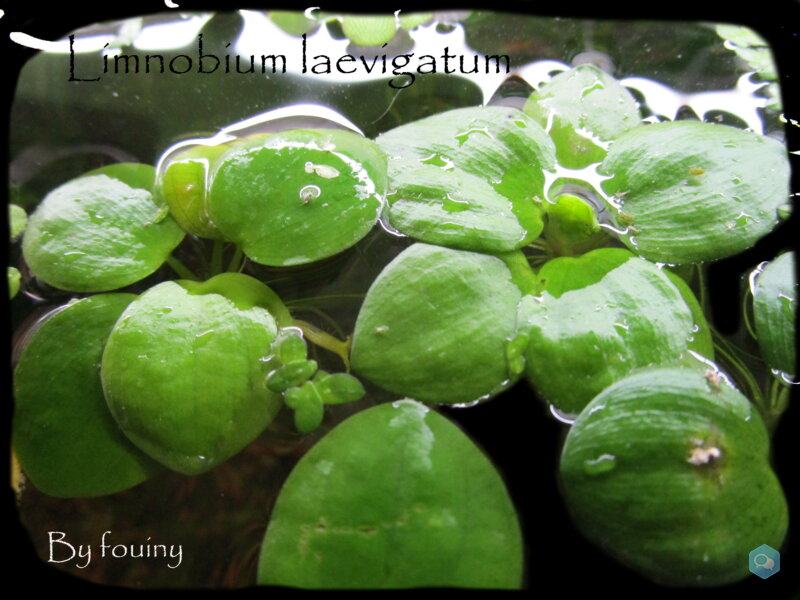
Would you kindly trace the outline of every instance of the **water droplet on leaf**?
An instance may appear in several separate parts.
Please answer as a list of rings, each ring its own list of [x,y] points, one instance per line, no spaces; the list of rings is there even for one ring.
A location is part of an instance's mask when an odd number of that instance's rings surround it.
[[[583,466],[585,472],[590,475],[596,475],[609,472],[615,468],[616,464],[616,457],[609,454],[603,454],[593,459],[588,459],[584,461]]]

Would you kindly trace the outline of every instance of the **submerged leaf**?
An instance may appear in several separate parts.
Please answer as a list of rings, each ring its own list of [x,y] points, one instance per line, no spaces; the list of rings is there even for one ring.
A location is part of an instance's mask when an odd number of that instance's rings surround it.
[[[9,290],[9,298],[13,299],[19,291],[20,287],[21,274],[17,268],[8,266],[7,269],[7,278]]]

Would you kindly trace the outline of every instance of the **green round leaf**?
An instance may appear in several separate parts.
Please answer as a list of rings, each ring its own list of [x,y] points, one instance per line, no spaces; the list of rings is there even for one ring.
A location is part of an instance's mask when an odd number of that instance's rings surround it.
[[[16,369],[14,381],[15,403],[12,443],[25,473],[36,488],[46,494],[59,497],[92,497],[115,493],[141,483],[160,467],[135,447],[121,431],[108,409],[101,384],[100,363],[106,339],[121,313],[136,296],[129,294],[103,294],[85,298],[67,305],[47,319],[33,335],[23,352]]]
[[[678,264],[718,259],[745,250],[773,229],[778,222],[777,209],[786,202],[789,192],[789,166],[785,147],[776,140],[732,127],[691,121],[678,121],[644,126],[627,132],[612,144],[601,170],[612,177],[603,184],[616,227],[629,232],[620,238],[633,251],[652,260]]]
[[[433,17],[433,13],[427,12],[425,13],[411,13],[407,14],[401,13],[399,17],[399,21],[401,28],[408,30],[412,30],[425,23],[431,21]]]
[[[376,141],[389,157],[388,220],[397,230],[421,241],[467,250],[502,252],[518,249],[540,235],[543,228],[541,203],[544,196],[544,170],[554,169],[554,150],[552,142],[542,128],[522,112],[514,108],[493,106],[455,109],[400,126],[379,136]]]
[[[344,373],[327,374],[321,371],[316,374],[313,382],[320,396],[325,404],[339,404],[352,402],[360,400],[365,394],[365,389],[359,380],[351,375]]]
[[[317,370],[317,365],[316,361],[310,360],[297,360],[285,364],[268,375],[266,384],[268,389],[277,392],[283,392],[292,387],[298,386],[312,377]]]
[[[294,421],[297,431],[302,434],[306,434],[312,432],[320,426],[324,418],[324,406],[318,395],[313,392],[314,385],[309,382],[303,386],[303,389],[308,388],[308,401],[299,404],[294,410]]]
[[[397,24],[394,16],[344,16],[341,21],[344,33],[351,42],[360,46],[379,46],[392,40],[397,30]]]
[[[693,317],[680,292],[661,269],[624,249],[597,249],[578,258],[562,257],[549,261],[540,269],[541,296],[525,296],[520,307],[521,319],[529,336],[526,366],[527,377],[544,399],[566,413],[577,414],[600,391],[637,368],[679,359],[687,349],[694,327]]]
[[[305,33],[309,33],[318,27],[318,22],[313,19],[308,19],[303,12],[283,11],[275,10],[268,13],[269,17],[276,25],[289,34],[299,36]]]
[[[556,197],[553,204],[547,203],[545,207],[547,217],[544,235],[550,244],[557,243],[559,247],[568,249],[572,246],[585,241],[600,231],[595,209],[587,202],[578,196],[564,193]]]
[[[716,586],[742,579],[748,575],[747,551],[765,543],[779,549],[787,529],[787,505],[781,487],[769,464],[769,438],[761,418],[748,400],[710,369],[662,368],[643,370],[608,387],[589,404],[570,429],[563,450],[560,467],[563,494],[579,530],[618,560],[659,583],[676,586]]]
[[[154,175],[152,167],[136,165],[130,169],[119,166],[73,179],[48,194],[29,219],[22,246],[24,257],[34,274],[50,285],[67,290],[83,292],[114,290],[139,281],[159,268],[185,234],[169,215],[167,207],[156,204],[150,191]],[[149,176],[143,177],[141,171],[149,171]],[[138,182],[133,186],[125,180]]]
[[[276,502],[262,546],[258,574],[258,584],[325,589],[393,589],[419,587],[518,588],[521,584],[523,549],[517,516],[500,476],[480,450],[462,432],[442,416],[409,399],[366,409],[341,423],[308,452],[292,471]]]
[[[578,169],[603,160],[608,143],[641,123],[638,105],[631,93],[611,76],[593,65],[583,64],[557,75],[530,96],[523,110],[541,125],[547,128],[556,145],[558,163],[568,168]]]
[[[20,287],[21,274],[17,268],[8,266],[7,269],[7,278],[9,290],[9,298],[13,299],[19,291]]]
[[[291,362],[307,360],[307,346],[305,341],[301,335],[295,331],[289,330],[280,333],[273,344],[273,351],[278,359],[283,365]]]
[[[14,204],[9,204],[8,212],[10,235],[10,241],[15,241],[25,230],[27,223],[27,214],[23,208]]]
[[[370,287],[356,322],[351,351],[351,365],[355,372],[391,392],[426,402],[449,403],[465,403],[488,398],[513,380],[506,358],[506,345],[515,334],[517,305],[521,295],[504,263],[496,257],[416,243],[396,257],[382,272]]]
[[[152,165],[139,163],[114,163],[95,169],[84,174],[83,176],[104,175],[118,180],[133,188],[151,191],[154,189],[156,173]]]
[[[211,218],[225,238],[237,243],[252,260],[266,265],[281,266],[309,263],[335,254],[355,244],[369,232],[379,217],[386,180],[384,156],[374,143],[352,132],[331,130],[296,130],[256,137],[234,146],[219,159],[213,171],[208,207]]]
[[[208,214],[208,183],[211,171],[217,159],[228,149],[229,145],[207,145],[199,144],[175,153],[169,150],[165,153],[167,157],[159,167],[157,191],[161,200],[169,206],[171,214],[180,226],[188,232],[199,237],[213,239],[224,239]]]
[[[195,474],[207,471],[241,450],[261,433],[281,407],[280,397],[265,387],[271,343],[277,334],[275,319],[259,300],[258,289],[266,286],[246,275],[227,273],[202,283],[187,281],[161,283],[137,298],[122,315],[111,333],[103,356],[102,380],[109,407],[117,422],[134,443],[159,462],[181,473]]]
[[[756,331],[762,355],[769,366],[791,377],[796,374],[795,334],[795,316],[797,297],[797,284],[795,276],[795,252],[786,252],[766,265],[756,279],[753,305]]]

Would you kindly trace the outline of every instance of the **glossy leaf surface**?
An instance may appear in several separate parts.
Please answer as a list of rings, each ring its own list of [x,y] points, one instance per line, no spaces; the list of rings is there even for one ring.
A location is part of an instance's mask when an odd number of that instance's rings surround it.
[[[544,171],[554,168],[554,149],[551,141],[541,127],[519,110],[507,107],[469,107],[445,112],[398,127],[379,136],[376,141],[389,157],[388,217],[391,225],[403,233],[421,241],[462,249],[501,252],[517,249],[539,236],[543,228],[541,204],[544,191]]]
[[[787,529],[787,506],[781,487],[769,464],[769,438],[758,411],[720,375],[710,370],[682,368],[645,369],[610,386],[589,404],[570,429],[561,458],[560,470],[564,495],[577,527],[590,539],[625,564],[659,583],[676,586],[714,586],[736,581],[749,575],[747,552],[765,543],[779,549]]]
[[[593,65],[584,64],[558,74],[531,95],[523,110],[548,130],[556,145],[558,163],[568,168],[578,169],[603,160],[608,142],[640,124],[640,114],[636,101],[630,92],[611,76]]]
[[[619,229],[629,231],[620,238],[633,251],[651,260],[677,264],[718,259],[747,249],[777,225],[777,209],[786,202],[789,192],[789,166],[785,147],[776,140],[732,127],[692,121],[677,121],[644,126],[629,131],[613,143],[600,170],[613,177],[602,184],[605,192],[610,195],[609,208]]]
[[[506,345],[515,333],[517,305],[522,295],[511,279],[511,273],[501,260],[491,256],[416,243],[404,251],[385,268],[371,286],[361,308],[355,327],[351,352],[351,364],[355,373],[392,392],[422,401],[441,403],[465,403],[488,397],[512,380],[506,358]]]
[[[355,244],[369,232],[380,214],[386,182],[386,158],[373,142],[349,131],[321,129],[317,130],[294,130],[252,138],[234,146],[219,159],[213,173],[208,207],[210,217],[225,238],[239,244],[247,256],[259,263],[274,266],[284,266],[308,263],[333,255]]]
[[[161,283],[144,293],[127,308],[112,331],[103,356],[102,381],[111,412],[130,439],[151,456],[171,469],[188,474],[197,474],[212,468],[242,449],[264,430],[281,406],[280,396],[266,389],[267,363],[261,359],[270,354],[270,345],[277,332],[276,321],[260,300],[259,291],[264,285],[246,275],[227,273],[202,283],[187,281]]]
[[[698,300],[691,288],[682,277],[669,270],[663,270],[671,282],[678,290],[687,306],[691,312],[694,323],[692,333],[689,339],[688,349],[699,354],[704,357],[714,361],[715,355],[714,344],[710,326]]]
[[[390,589],[420,587],[517,588],[522,584],[522,541],[516,514],[501,478],[481,451],[454,424],[415,401],[404,400],[367,409],[345,420],[312,448],[294,468],[277,499],[262,547],[258,575],[259,584],[311,588]]]
[[[675,285],[657,266],[622,249],[598,249],[578,258],[562,257],[548,262],[539,272],[541,296],[525,296],[519,311],[530,339],[527,351],[526,374],[540,395],[563,412],[576,414],[600,391],[636,368],[678,359],[687,349],[694,325],[692,314]]]
[[[756,331],[761,352],[768,365],[790,376],[796,374],[795,330],[797,291],[797,284],[795,276],[795,252],[786,252],[766,265],[756,279],[753,305]]]
[[[24,234],[22,246],[25,260],[36,275],[49,284],[62,289],[83,292],[112,290],[129,285],[149,275],[160,267],[185,234],[168,213],[168,208],[155,203],[151,191],[154,175],[154,168],[144,165],[114,165],[67,182],[48,194],[30,217]]]
[[[139,484],[160,467],[131,443],[118,426],[108,409],[101,384],[100,361],[106,340],[121,313],[136,296],[129,294],[100,294],[68,304],[41,324],[24,350],[16,369],[14,378],[15,408],[12,437],[13,445],[25,473],[35,487],[45,494],[60,497],[90,497],[111,494]]]
[[[176,153],[168,152],[168,156],[158,170],[158,195],[169,206],[171,214],[184,230],[199,237],[213,239],[224,239],[208,213],[208,192],[211,171],[217,159],[228,149],[228,145],[204,145],[200,144]]]

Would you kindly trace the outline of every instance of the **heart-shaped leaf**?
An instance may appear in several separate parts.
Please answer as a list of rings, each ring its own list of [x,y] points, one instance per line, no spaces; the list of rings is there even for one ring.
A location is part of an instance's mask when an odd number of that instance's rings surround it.
[[[769,366],[791,377],[796,373],[795,328],[797,293],[797,284],[795,276],[795,252],[786,252],[767,264],[756,278],[753,305],[756,331],[762,355]]]
[[[140,483],[161,468],[131,443],[118,426],[108,409],[101,384],[100,362],[106,340],[121,313],[136,296],[129,294],[100,294],[70,303],[42,323],[26,345],[16,369],[14,381],[15,405],[12,439],[14,448],[24,471],[35,487],[45,494],[60,497],[91,497],[115,493]]]
[[[210,217],[224,237],[239,244],[247,256],[260,264],[283,266],[309,263],[335,254],[355,244],[369,232],[380,215],[386,183],[385,156],[372,141],[348,131],[321,129],[317,130],[295,130],[255,137],[235,145],[218,159],[213,171],[208,207]]]
[[[355,372],[391,392],[426,402],[449,403],[465,403],[487,398],[512,380],[506,358],[506,345],[515,334],[517,305],[522,295],[511,279],[511,273],[500,259],[487,255],[416,243],[396,257],[381,273],[369,289],[356,321],[351,352],[351,364]]]
[[[405,400],[370,408],[345,420],[313,447],[294,468],[277,499],[262,546],[258,574],[258,584],[325,589],[391,589],[421,587],[519,588],[522,574],[522,540],[516,513],[500,476],[480,450],[448,420],[416,402]]]
[[[187,281],[161,283],[137,298],[122,315],[111,333],[103,355],[102,380],[109,407],[120,426],[133,442],[162,464],[182,473],[195,474],[207,471],[241,450],[263,431],[281,407],[280,396],[265,388],[270,346],[277,333],[276,322],[261,299],[262,283],[243,274],[225,273],[202,283]]]
[[[674,586],[714,586],[734,582],[748,575],[747,551],[765,543],[779,549],[787,528],[787,506],[781,487],[769,464],[769,439],[763,421],[751,403],[712,369],[673,368],[650,368],[620,380],[597,396],[578,417],[567,435],[560,463],[562,487],[570,512],[581,532],[623,563],[662,584]]]
[[[563,412],[577,414],[600,391],[636,368],[676,360],[687,350],[694,326],[692,315],[680,292],[660,268],[622,249],[605,248],[592,251],[578,258],[563,257],[548,261],[539,272],[541,296],[526,296],[520,305],[521,321],[527,324],[529,338],[525,373],[541,396]]]
[[[677,264],[718,259],[745,250],[773,229],[778,222],[777,209],[786,202],[789,192],[789,166],[785,147],[776,140],[732,127],[691,121],[676,121],[639,127],[626,133],[613,143],[600,170],[613,177],[603,183],[603,188],[610,196],[607,200],[616,227],[628,232],[620,238],[633,251],[651,260]]]
[[[25,260],[36,276],[55,287],[78,292],[103,291],[121,288],[144,278],[160,267],[185,234],[169,215],[167,207],[156,204],[151,193],[155,169],[146,165],[113,165],[72,180],[50,192],[30,217],[24,234],[22,247]]]
[[[389,157],[388,220],[397,230],[421,241],[462,249],[502,253],[519,248],[537,237],[543,228],[540,204],[544,196],[544,170],[554,169],[554,150],[552,142],[542,128],[526,115],[515,108],[493,106],[456,109],[403,125],[381,135],[376,141]]]

